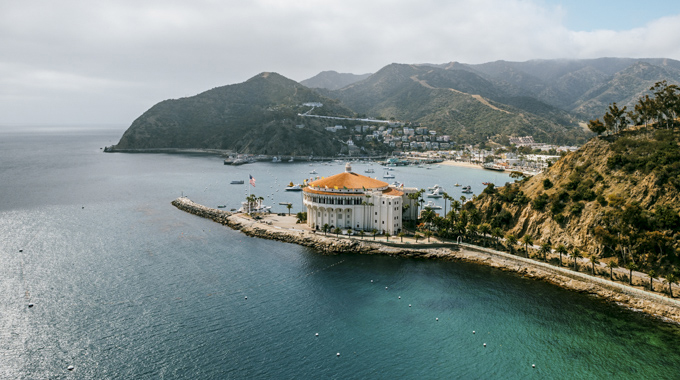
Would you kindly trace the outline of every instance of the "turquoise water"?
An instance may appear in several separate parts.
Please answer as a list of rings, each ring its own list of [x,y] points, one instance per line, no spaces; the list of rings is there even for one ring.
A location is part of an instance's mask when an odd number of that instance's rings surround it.
[[[195,155],[103,154],[99,148],[116,142],[123,130],[80,130],[37,133],[0,132],[0,332],[0,378],[136,378],[292,379],[309,378],[506,378],[631,378],[675,379],[680,377],[680,329],[586,296],[489,268],[468,264],[348,254],[329,256],[295,245],[251,238],[204,219],[176,210],[169,202],[183,193],[200,204],[237,206],[249,188],[228,183],[252,174],[258,181],[253,193],[265,196],[282,212],[287,210],[277,202],[291,202],[299,208],[301,195],[282,191],[289,181],[299,182],[314,168],[323,176],[343,171],[343,165],[276,164],[268,163],[229,167],[216,157]],[[423,188],[439,183],[456,197],[460,196],[453,183],[470,184],[478,194],[486,180],[502,185],[508,178],[501,173],[443,166],[435,169],[396,168],[396,179]],[[363,173],[363,166],[355,164],[355,171]],[[378,179],[383,172],[374,165]]]

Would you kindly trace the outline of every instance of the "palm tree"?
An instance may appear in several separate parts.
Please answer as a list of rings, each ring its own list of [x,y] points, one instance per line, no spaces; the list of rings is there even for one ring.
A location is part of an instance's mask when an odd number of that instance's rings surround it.
[[[513,234],[509,234],[506,236],[506,240],[508,244],[511,251],[511,254],[514,254],[514,246],[517,242],[518,241],[516,236]]]
[[[427,231],[426,230],[424,234],[425,236],[426,238],[427,236],[428,242],[430,242],[430,238],[432,235],[433,234],[432,231],[428,230]]]
[[[487,223],[484,223],[480,225],[478,229],[480,233],[481,233],[484,240],[484,246],[486,246],[486,235],[490,235],[492,230],[492,229],[491,225]]]
[[[389,232],[386,231],[384,234],[386,238],[386,241],[389,242],[389,237],[391,236]]]
[[[578,259],[582,257],[584,257],[583,256],[578,248],[574,248],[572,253],[571,255],[574,260],[574,270],[577,271],[578,271],[578,265],[577,267]]]
[[[613,269],[618,268],[618,263],[614,260],[612,260],[607,263],[607,266],[610,270],[610,280],[613,280]]]
[[[414,234],[415,241],[417,244],[419,237],[420,239],[420,236],[416,231]]]
[[[375,241],[376,234],[378,233],[377,229],[373,228],[371,232],[372,234]]]
[[[678,282],[678,278],[675,274],[671,273],[665,277],[666,280],[664,281],[668,284],[669,294],[671,298],[673,298],[672,287],[672,285]]]
[[[492,231],[492,236],[493,236],[495,240],[495,245],[497,249],[498,245],[500,239],[503,235],[503,232],[501,228],[497,227],[495,227]]]
[[[532,236],[527,234],[522,237],[522,242],[525,246],[525,257],[529,258],[528,257],[528,247],[529,245],[533,245],[533,238]]]
[[[547,242],[545,242],[541,244],[539,252],[543,254],[543,258],[546,263],[547,261],[547,255],[552,249],[551,244]]]
[[[471,238],[472,239],[474,239],[476,237],[478,230],[478,226],[473,224],[471,224],[467,227],[467,231]]]
[[[323,225],[322,229],[324,233],[325,236],[329,230],[330,232],[330,228],[329,223],[328,225],[327,223]]]
[[[403,232],[399,232],[398,235],[400,238],[400,242],[403,242],[403,238],[405,235],[405,233]]]
[[[596,254],[592,254],[589,259],[592,265],[592,274],[595,275],[595,264],[598,264],[599,262],[599,260]]]
[[[290,211],[292,208],[293,207],[291,203],[288,203],[286,206],[288,210],[289,215],[290,217]]]
[[[360,230],[359,233],[360,236],[363,241],[363,238],[365,234],[364,230]]]
[[[445,201],[444,216],[448,215],[447,214],[447,201],[454,199],[447,194],[449,193],[443,192],[442,196]]]
[[[351,227],[348,227],[347,229],[347,233],[348,237],[351,237],[352,233],[352,231]]]
[[[648,275],[650,279],[650,290],[653,291],[654,291],[653,286],[653,279],[658,277],[658,275],[655,270],[650,270],[648,273]]]
[[[637,269],[638,267],[633,261],[629,261],[626,265],[625,267],[629,270],[629,285],[632,285],[633,273],[633,271]]]
[[[560,256],[559,261],[560,268],[562,265],[562,255],[567,253],[567,249],[563,244],[559,244],[556,248],[556,252],[558,252]]]
[[[339,237],[339,232],[340,234],[341,230],[339,227],[336,227],[333,231],[333,233],[336,233],[336,237]]]

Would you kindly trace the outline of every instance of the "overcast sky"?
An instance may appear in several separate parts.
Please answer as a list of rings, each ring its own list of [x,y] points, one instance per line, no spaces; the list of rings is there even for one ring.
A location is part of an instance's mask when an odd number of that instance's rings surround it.
[[[117,124],[126,126],[160,100],[194,95],[214,87],[242,82],[263,71],[274,71],[299,82],[327,69],[358,74],[373,72],[390,63],[442,63],[449,62],[480,63],[498,60],[522,61],[534,59],[620,57],[644,57],[680,59],[680,1],[568,0],[305,0],[193,0],[189,1],[95,0],[0,0],[0,125],[33,124]]]

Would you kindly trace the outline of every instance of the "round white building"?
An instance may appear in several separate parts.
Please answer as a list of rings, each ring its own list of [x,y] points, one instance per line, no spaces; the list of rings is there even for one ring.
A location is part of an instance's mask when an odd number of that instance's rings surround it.
[[[335,228],[369,231],[376,230],[380,233],[388,232],[392,235],[399,233],[402,228],[402,222],[403,192],[385,182],[355,173],[351,171],[351,165],[347,162],[345,172],[308,183],[303,190],[303,200],[307,213],[307,223],[312,229],[322,230],[324,225]]]

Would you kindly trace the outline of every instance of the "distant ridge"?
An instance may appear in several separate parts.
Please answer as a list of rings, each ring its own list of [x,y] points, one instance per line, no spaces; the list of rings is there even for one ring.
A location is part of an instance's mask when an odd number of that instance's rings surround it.
[[[331,155],[349,151],[350,147],[378,153],[395,148],[383,144],[381,134],[372,139],[353,138],[356,121],[314,118],[305,115],[358,118],[375,118],[423,125],[439,134],[449,135],[456,144],[475,144],[491,140],[507,145],[510,137],[532,135],[536,142],[573,145],[584,144],[593,134],[585,128],[586,122],[605,113],[611,102],[631,109],[638,98],[646,94],[653,84],[664,79],[670,84],[680,84],[680,62],[669,59],[600,58],[585,60],[536,60],[524,62],[499,61],[473,65],[455,62],[440,64],[389,64],[373,74],[355,75],[326,71],[299,84],[276,73],[262,73],[243,83],[218,87],[195,96],[158,103],[133,122],[116,147],[120,149],[157,149],[162,148],[235,150],[242,153],[307,155],[313,153]],[[317,102],[324,106],[304,106]],[[342,123],[341,128],[325,129]]]
[[[371,74],[363,74],[359,75],[348,73],[339,73],[335,71],[324,71],[311,78],[301,81],[300,84],[310,88],[321,88],[331,90],[336,90],[347,86],[351,84],[368,78]]]

